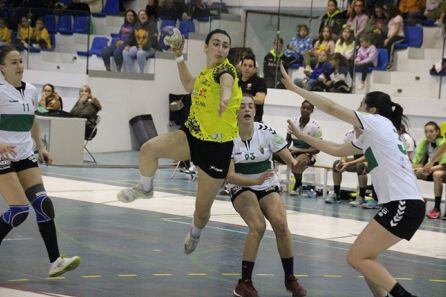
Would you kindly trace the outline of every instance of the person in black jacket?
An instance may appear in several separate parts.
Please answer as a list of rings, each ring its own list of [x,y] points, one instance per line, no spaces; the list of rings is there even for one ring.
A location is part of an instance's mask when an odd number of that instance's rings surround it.
[[[282,38],[276,38],[273,44],[273,48],[264,58],[264,63],[263,67],[264,79],[265,79],[267,88],[278,88],[283,89],[284,87],[280,81],[280,73],[279,66],[281,62],[287,71],[289,65],[295,58],[285,56],[283,51],[284,47],[284,42]]]
[[[78,100],[70,112],[74,116],[79,118],[83,118],[87,119],[86,123],[85,132],[85,138],[93,138],[96,134],[95,128],[97,124],[98,118],[98,113],[102,108],[102,107],[98,99],[92,96],[91,89],[87,84],[81,87],[79,94],[79,98]]]
[[[346,20],[345,12],[342,12],[338,7],[337,1],[335,0],[328,0],[327,5],[327,13],[322,17],[319,32],[320,33],[322,32],[323,28],[327,26],[330,27],[335,38],[335,39],[340,36],[342,30],[342,26],[345,24]]]

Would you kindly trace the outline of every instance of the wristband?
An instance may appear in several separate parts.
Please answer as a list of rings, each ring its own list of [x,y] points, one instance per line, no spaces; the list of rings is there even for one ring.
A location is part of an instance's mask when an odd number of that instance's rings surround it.
[[[182,54],[181,56],[175,57],[175,61],[178,63],[180,63],[184,61],[184,58]]]

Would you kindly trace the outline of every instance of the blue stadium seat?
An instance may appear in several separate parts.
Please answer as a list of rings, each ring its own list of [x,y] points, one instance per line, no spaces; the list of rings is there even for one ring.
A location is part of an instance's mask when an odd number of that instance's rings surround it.
[[[288,66],[289,69],[298,69],[303,65],[297,62],[295,63],[293,63]]]
[[[160,31],[162,31],[163,28],[167,26],[171,26],[176,27],[176,18],[175,20],[169,19],[161,19]]]
[[[67,35],[72,35],[73,33],[72,22],[72,15],[60,15],[57,24],[57,31],[62,34]]]
[[[110,46],[112,46],[116,45],[117,40],[118,42],[118,37],[113,37],[111,41]]]
[[[427,27],[434,27],[436,26],[435,22],[437,21],[432,19],[431,19],[427,19],[422,22],[422,26]]]
[[[119,37],[119,33],[112,33],[110,34],[112,38],[114,38]]]
[[[107,0],[104,8],[103,9],[103,13],[105,13],[107,15],[119,15],[119,0]]]
[[[45,26],[50,34],[53,34],[57,32],[56,23],[56,16],[52,14],[48,14],[44,16],[44,20]]]
[[[73,32],[76,33],[84,34],[88,34],[89,22],[89,17],[87,16],[83,16],[79,15],[74,17]]]
[[[376,67],[370,67],[369,70],[371,71],[376,70],[380,70],[385,71],[388,65],[389,60],[388,53],[386,48],[378,48],[378,62]]]
[[[91,47],[89,51],[77,51],[77,54],[80,56],[90,56],[94,54],[95,55],[99,57],[101,56],[101,52],[103,48],[107,46],[108,42],[108,38],[104,37],[94,37],[92,43]]]
[[[188,38],[189,33],[191,33],[195,32],[195,25],[193,21],[191,20],[189,20],[185,21],[181,20],[179,25],[179,29],[183,36],[186,36],[184,37]]]
[[[405,49],[408,47],[416,47],[418,48],[422,46],[423,40],[423,28],[420,26],[407,26],[404,28],[405,36],[405,41],[401,43],[395,45],[395,49]]]

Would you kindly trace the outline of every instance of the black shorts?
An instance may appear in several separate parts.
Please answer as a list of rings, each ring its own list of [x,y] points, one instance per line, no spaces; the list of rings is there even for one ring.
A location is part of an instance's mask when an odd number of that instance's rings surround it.
[[[233,141],[230,141],[221,143],[217,142],[200,140],[192,135],[187,127],[183,126],[181,129],[186,135],[189,147],[190,148],[191,160],[194,164],[204,171],[210,176],[217,179],[223,179],[227,176],[233,148]]]
[[[32,155],[28,157],[28,158],[17,161],[4,160],[0,160],[0,175],[5,174],[12,172],[19,172],[27,169],[34,168],[38,167],[38,161],[36,156]]]
[[[392,201],[382,205],[381,208],[374,218],[382,226],[391,233],[396,236],[403,239],[410,240],[422,223],[425,216],[426,206],[423,200],[402,200],[398,201]]]
[[[279,186],[271,186],[263,190],[254,190],[247,187],[246,187],[235,186],[231,187],[230,191],[231,202],[234,203],[235,199],[242,193],[246,191],[250,191],[255,194],[257,198],[259,201],[264,197],[269,194],[275,192],[280,193],[280,189]]]

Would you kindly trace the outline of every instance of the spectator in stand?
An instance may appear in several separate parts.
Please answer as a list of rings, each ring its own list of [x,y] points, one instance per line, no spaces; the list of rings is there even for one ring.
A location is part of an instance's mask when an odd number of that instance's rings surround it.
[[[427,0],[426,3],[426,7],[424,12],[424,16],[429,20],[436,20],[435,24],[439,26],[441,26],[444,22],[444,18],[446,11],[446,1],[442,0]]]
[[[307,67],[304,71],[306,76],[303,80],[298,78],[295,80],[295,84],[307,90],[314,91],[323,91],[325,88],[327,83],[330,79],[330,75],[332,74],[334,70],[332,65],[328,59],[328,51],[320,51],[318,54],[318,62],[314,66],[314,68],[310,71]]]
[[[354,34],[353,30],[351,26],[346,24],[343,27],[342,33],[340,37],[337,41],[335,47],[335,53],[339,53],[340,54],[348,60],[348,61],[353,60],[355,48],[355,43]]]
[[[364,32],[365,32],[367,24],[369,18],[366,13],[365,15],[364,6],[364,1],[362,0],[355,0],[353,3],[353,9],[352,13],[350,17],[347,21],[347,24],[351,25],[353,29],[355,38],[357,38]]]
[[[43,49],[49,49],[52,47],[49,33],[45,26],[43,17],[39,17],[36,21],[35,26],[36,26],[34,30],[33,31],[30,41],[32,47]]]
[[[79,98],[78,100],[70,112],[74,116],[79,118],[83,118],[87,119],[85,129],[85,138],[93,138],[96,134],[96,130],[95,128],[98,122],[98,113],[102,108],[102,107],[98,99],[92,96],[91,88],[87,84],[81,87],[79,94]]]
[[[67,10],[79,10],[88,11],[91,13],[98,13],[102,12],[103,8],[105,7],[106,3],[107,0],[73,0],[72,3],[67,6]]]
[[[103,49],[101,55],[104,62],[105,67],[107,71],[111,71],[111,64],[110,60],[111,56],[113,56],[117,71],[121,72],[123,61],[123,55],[122,53],[131,35],[134,34],[134,29],[137,20],[137,16],[135,11],[130,9],[125,12],[125,18],[124,23],[121,27],[115,45],[111,45]]]
[[[337,93],[347,93],[351,92],[352,79],[351,78],[349,64],[348,60],[342,55],[339,53],[335,53],[331,58],[330,62],[333,66],[333,71],[328,78],[328,79],[323,82],[325,91]]]
[[[372,43],[372,39],[370,34],[365,33],[360,36],[360,47],[358,50],[354,63],[355,67],[361,72],[361,82],[357,89],[361,90],[365,88],[366,80],[369,70],[369,67],[376,67],[378,62],[378,51],[376,47]]]
[[[255,57],[251,55],[247,56],[244,56],[241,61],[241,73],[239,79],[239,84],[241,88],[243,93],[250,94],[254,100],[256,111],[254,119],[255,122],[262,122],[263,112],[264,103],[267,92],[266,84],[265,80],[257,75],[257,69],[256,64]]]
[[[424,18],[423,14],[424,10],[424,6],[426,2],[426,0],[400,0],[399,3],[399,10],[401,13],[405,21],[405,24],[409,26],[417,24],[422,22]]]
[[[384,47],[384,41],[387,35],[387,19],[384,13],[383,6],[377,5],[374,9],[373,15],[371,16],[367,25],[366,32],[373,35],[373,44],[378,48]]]
[[[284,87],[280,80],[280,74],[279,65],[282,63],[287,70],[290,63],[292,63],[294,59],[289,57],[285,56],[283,50],[284,46],[284,42],[282,38],[276,38],[273,43],[273,47],[270,51],[264,58],[263,71],[266,84],[267,88],[278,88],[283,89]]]
[[[127,72],[131,71],[133,64],[133,59],[136,59],[139,67],[139,72],[143,73],[148,58],[154,57],[155,53],[155,49],[158,32],[157,27],[157,22],[153,16],[149,17],[145,9],[141,9],[138,13],[139,23],[136,24],[133,33],[129,37],[122,52],[125,68]]]
[[[194,19],[198,19],[208,17],[210,16],[210,11],[208,5],[205,0],[195,0],[191,10],[191,17]]]
[[[61,96],[57,93],[55,91],[55,87],[51,84],[48,83],[43,85],[42,90],[42,94],[38,104],[38,108],[37,109],[39,113],[46,113],[49,111],[63,110],[63,102]]]
[[[0,47],[2,44],[9,43],[9,45],[12,41],[11,36],[11,31],[8,27],[5,20],[1,18],[0,19]]]
[[[146,6],[146,11],[151,15],[158,21],[159,19],[158,10],[159,12],[159,7],[158,0],[148,0],[148,4]]]
[[[406,126],[403,124],[402,124],[399,131],[400,138],[402,142],[403,143],[408,156],[411,161],[412,162],[415,153],[416,143],[414,139],[406,130]]]
[[[185,20],[189,20],[190,18],[187,12],[187,8],[185,4],[184,0],[160,0],[159,2],[157,14],[162,19],[178,20],[176,19]]]
[[[389,62],[387,68],[389,70],[391,70],[393,65],[393,60],[394,46],[399,43],[404,42],[405,38],[404,33],[404,24],[402,16],[399,13],[398,9],[395,5],[391,4],[385,4],[384,7],[384,11],[389,21],[388,24],[388,30],[387,37],[384,41],[384,45],[387,49],[389,58]]]
[[[308,26],[303,24],[297,26],[297,35],[291,39],[290,43],[289,43],[285,52],[285,56],[290,57],[294,59],[293,63],[297,63],[302,64],[303,62],[303,52],[310,51],[313,47],[312,39],[309,35],[309,30]]]
[[[330,27],[331,30],[333,34],[333,38],[336,39],[340,36],[342,29],[343,24],[344,26],[345,20],[345,13],[344,13],[338,8],[338,4],[336,0],[328,0],[327,5],[327,13],[322,16],[321,23],[319,30],[319,33],[321,33],[324,27]]]
[[[327,52],[329,56],[335,52],[335,44],[333,40],[331,31],[330,27],[324,27],[319,35],[319,39],[315,42],[314,47],[312,50],[303,53],[304,63],[305,67],[310,71],[310,66],[317,62],[318,58],[320,52]]]
[[[433,209],[427,213],[427,217],[431,219],[436,219],[440,218],[441,212],[440,205],[441,207],[441,200],[443,189],[443,184],[446,180],[446,155],[444,154],[439,158],[438,162],[433,164],[428,175],[424,174],[423,166],[429,162],[444,142],[444,139],[441,135],[439,125],[435,122],[431,121],[426,123],[424,127],[425,137],[419,144],[415,152],[415,155],[413,161],[413,165],[414,171],[418,179],[420,179],[434,182],[434,187],[435,205]]]
[[[17,29],[17,36],[15,41],[15,45],[18,50],[20,51],[28,48],[29,46],[30,39],[33,34],[33,29],[31,26],[30,21],[31,20],[26,17],[22,17]]]

